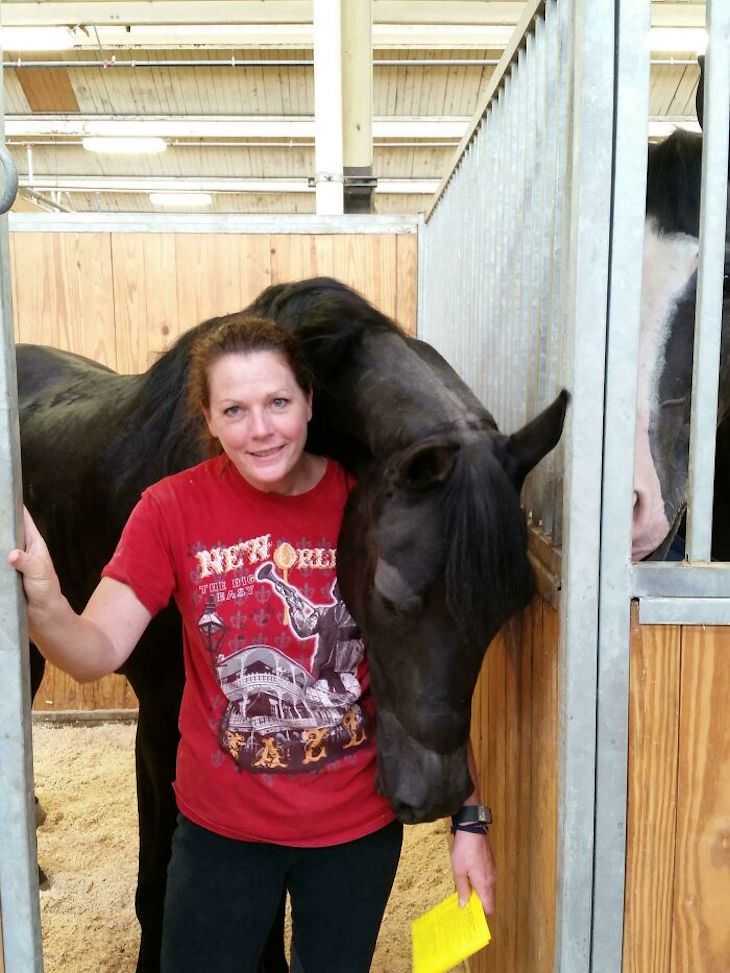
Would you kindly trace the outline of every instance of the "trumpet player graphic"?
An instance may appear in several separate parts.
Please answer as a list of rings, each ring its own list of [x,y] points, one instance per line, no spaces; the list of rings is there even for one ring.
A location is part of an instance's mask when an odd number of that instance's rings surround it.
[[[279,576],[270,561],[257,570],[257,578],[270,584],[288,607],[289,625],[296,635],[303,639],[315,636],[317,640],[311,664],[313,679],[324,681],[332,694],[359,696],[359,687],[355,674],[364,652],[359,628],[340,595],[338,582],[334,581],[331,591],[332,603],[324,605],[313,604],[303,597],[297,589]]]

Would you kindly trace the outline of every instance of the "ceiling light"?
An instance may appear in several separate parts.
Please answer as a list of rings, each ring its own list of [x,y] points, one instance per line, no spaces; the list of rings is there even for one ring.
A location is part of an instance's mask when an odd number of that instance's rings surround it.
[[[650,49],[654,51],[683,53],[688,52],[696,54],[702,53],[706,50],[708,38],[706,30],[701,27],[651,27],[649,37]]]
[[[657,118],[650,120],[648,132],[650,139],[662,139],[668,137],[678,128],[701,135],[701,129],[698,122],[689,118],[675,119],[668,118],[664,119]]]
[[[0,27],[0,45],[4,50],[15,51],[53,51],[68,50],[74,46],[74,36],[68,28],[60,26],[48,26],[46,27]]]
[[[152,205],[164,207],[189,207],[208,206],[212,204],[212,195],[208,193],[198,192],[172,192],[164,193],[150,193],[149,198]]]
[[[88,151],[111,154],[155,154],[165,151],[167,144],[164,139],[157,137],[86,137],[82,139],[82,146]]]

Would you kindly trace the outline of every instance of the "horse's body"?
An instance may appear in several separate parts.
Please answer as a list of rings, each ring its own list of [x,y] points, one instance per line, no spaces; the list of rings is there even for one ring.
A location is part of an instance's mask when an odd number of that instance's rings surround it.
[[[642,318],[636,448],[633,558],[663,557],[681,523],[687,502],[689,429],[698,255],[702,137],[679,129],[660,143],[649,146],[642,307]],[[722,342],[719,386],[717,483],[713,538],[713,556],[730,559],[730,502],[727,498],[730,482],[730,417],[730,289],[728,285],[730,237],[726,236]],[[701,102],[698,97],[698,113],[701,119]],[[702,94],[702,78],[697,91]]]
[[[367,637],[378,713],[379,783],[404,821],[428,820],[456,810],[471,788],[465,757],[471,695],[485,648],[503,621],[527,602],[533,589],[518,493],[525,474],[559,440],[565,407],[564,394],[538,419],[510,438],[499,433],[488,412],[433,349],[407,337],[363,299],[334,280],[322,279],[268,288],[249,309],[272,317],[300,334],[317,381],[309,448],[337,457],[360,477],[347,508],[338,553],[338,574],[344,597]],[[77,356],[33,346],[19,346],[17,355],[25,500],[48,543],[67,596],[77,611],[83,607],[115,545],[123,524],[144,486],[204,458],[196,425],[187,417],[184,395],[188,350],[196,334],[220,321],[213,318],[184,335],[146,374],[123,377]],[[140,830],[140,863],[136,905],[143,932],[138,971],[157,970],[165,874],[176,813],[172,789],[178,732],[177,715],[183,679],[180,626],[176,610],[169,608],[156,617],[123,668],[138,697],[137,770]],[[284,968],[277,940],[267,970]]]

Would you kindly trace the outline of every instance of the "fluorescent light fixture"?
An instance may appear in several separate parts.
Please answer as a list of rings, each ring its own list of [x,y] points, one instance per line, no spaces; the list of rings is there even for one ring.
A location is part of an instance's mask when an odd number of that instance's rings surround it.
[[[212,204],[212,194],[201,192],[154,192],[149,194],[149,198],[152,205],[163,207],[189,207],[208,206]]]
[[[156,154],[165,151],[167,144],[164,139],[157,137],[84,137],[82,141],[83,148],[88,151],[109,154]]]
[[[649,37],[650,49],[654,51],[684,53],[704,53],[707,47],[708,37],[706,30],[701,27],[651,27]]]
[[[74,36],[68,28],[61,26],[46,26],[44,27],[0,27],[0,44],[4,50],[15,51],[57,51],[71,49],[74,45]]]
[[[669,119],[652,119],[649,123],[649,139],[656,139],[664,138],[670,135],[678,128],[701,135],[701,128],[696,120],[682,118],[680,119]]]

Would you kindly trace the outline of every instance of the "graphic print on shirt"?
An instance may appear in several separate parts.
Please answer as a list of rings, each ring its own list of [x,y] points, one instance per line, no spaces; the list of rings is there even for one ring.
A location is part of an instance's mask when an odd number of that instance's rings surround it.
[[[356,674],[365,651],[357,624],[342,601],[336,579],[329,584],[329,602],[317,604],[289,579],[289,571],[303,562],[307,569],[325,568],[324,578],[333,576],[334,551],[299,549],[284,541],[273,547],[259,538],[257,547],[247,542],[246,566],[259,562],[252,574],[237,577],[238,587],[230,592],[245,590],[249,603],[275,601],[279,628],[289,634],[289,638],[274,635],[274,630],[267,627],[268,638],[261,638],[262,630],[246,635],[246,614],[231,615],[225,608],[235,601],[215,584],[216,598],[207,598],[197,626],[227,704],[217,732],[220,746],[238,765],[253,772],[298,772],[316,769],[351,752],[366,741],[365,719],[359,701],[362,690]],[[210,551],[197,554],[201,578],[210,574]],[[293,635],[295,645],[286,652],[269,643],[290,641]]]

